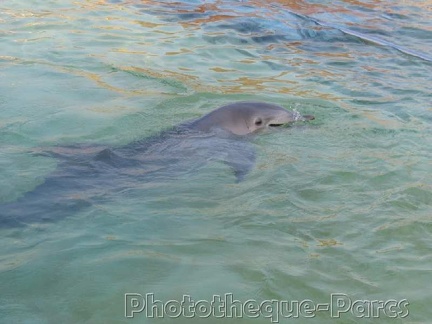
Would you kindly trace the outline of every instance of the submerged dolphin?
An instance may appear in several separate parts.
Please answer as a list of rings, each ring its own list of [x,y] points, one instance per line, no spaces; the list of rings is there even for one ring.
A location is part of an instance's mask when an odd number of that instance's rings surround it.
[[[234,170],[237,181],[241,181],[254,165],[255,151],[252,144],[246,139],[262,130],[299,121],[311,120],[315,118],[309,115],[303,116],[296,112],[289,111],[277,105],[255,102],[238,102],[221,107],[198,119],[178,125],[172,129],[146,139],[140,140],[118,148],[111,148],[99,146],[79,145],[63,147],[55,147],[42,154],[57,158],[59,162],[56,171],[47,178],[44,183],[15,202],[0,205],[0,225],[17,225],[24,223],[59,219],[79,208],[93,204],[102,200],[109,200],[136,188],[142,188],[143,183],[154,182],[163,182],[196,171],[208,162],[217,161],[227,164]]]

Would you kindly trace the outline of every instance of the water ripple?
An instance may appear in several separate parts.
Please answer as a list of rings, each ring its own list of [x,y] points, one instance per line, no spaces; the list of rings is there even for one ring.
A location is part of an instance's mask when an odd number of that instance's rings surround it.
[[[39,184],[55,169],[56,160],[27,154],[44,146],[78,144],[119,146],[149,136],[229,102],[240,100],[273,101],[289,109],[316,115],[314,122],[263,134],[252,141],[257,153],[257,163],[245,181],[236,184],[228,167],[217,162],[177,177],[161,176],[149,181],[128,181],[143,170],[118,178],[119,192],[61,221],[36,224],[18,229],[3,229],[0,238],[0,312],[4,322],[98,322],[121,321],[124,315],[124,292],[157,293],[161,298],[172,299],[188,293],[201,298],[231,292],[239,298],[327,301],[330,293],[343,292],[360,299],[409,299],[411,322],[428,322],[432,222],[431,137],[432,133],[431,82],[431,7],[429,2],[359,1],[338,0],[326,3],[314,1],[146,1],[130,0],[37,2],[16,1],[0,3],[2,50],[0,57],[0,181],[0,201],[13,201]],[[320,323],[329,323],[328,314],[318,316]],[[357,318],[345,317],[340,322],[356,322]]]

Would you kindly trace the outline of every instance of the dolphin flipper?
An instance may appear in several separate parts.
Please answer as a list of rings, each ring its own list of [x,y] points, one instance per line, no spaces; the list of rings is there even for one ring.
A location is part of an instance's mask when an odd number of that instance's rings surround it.
[[[253,161],[245,161],[248,163],[227,163],[233,170],[236,177],[236,183],[238,183],[244,180],[245,177],[250,171],[253,167],[254,163]]]
[[[236,177],[236,183],[243,181],[248,173],[252,170],[255,164],[256,156],[255,149],[251,143],[245,142],[237,142],[236,145],[233,145],[233,149],[230,149],[224,161],[224,163],[230,166],[233,170]]]

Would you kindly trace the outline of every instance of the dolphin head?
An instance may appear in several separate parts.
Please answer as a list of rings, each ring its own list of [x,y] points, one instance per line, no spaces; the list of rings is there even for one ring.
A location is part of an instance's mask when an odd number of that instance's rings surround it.
[[[297,111],[289,111],[278,105],[256,102],[238,102],[221,107],[213,111],[192,123],[192,128],[203,131],[208,131],[213,128],[220,128],[237,135],[245,135],[256,132],[260,130],[284,125],[298,121],[313,120],[315,116],[309,115],[302,116]]]

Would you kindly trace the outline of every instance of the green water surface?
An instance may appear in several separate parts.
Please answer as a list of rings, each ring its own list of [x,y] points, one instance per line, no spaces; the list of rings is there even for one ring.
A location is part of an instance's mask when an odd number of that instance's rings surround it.
[[[176,2],[120,1],[14,1],[0,2],[0,203],[12,202],[39,185],[56,167],[56,159],[28,154],[31,149],[77,143],[120,145],[145,137],[183,121],[200,116],[221,105],[239,100],[257,100],[275,103],[317,117],[313,122],[259,135],[252,141],[257,151],[256,166],[243,182],[237,183],[229,167],[212,162],[195,173],[181,175],[173,181],[144,183],[140,189],[78,211],[69,217],[49,223],[33,223],[17,228],[0,228],[0,323],[85,323],[156,322],[141,312],[132,319],[125,318],[125,293],[154,293],[157,300],[181,300],[185,294],[196,300],[232,293],[236,300],[310,301],[328,304],[332,293],[345,294],[353,300],[407,300],[409,315],[393,319],[380,312],[380,318],[359,318],[362,311],[332,319],[328,311],[316,312],[313,318],[279,318],[280,322],[353,323],[427,323],[431,322],[432,286],[432,61],[432,6],[429,1],[300,1],[288,2],[184,1]],[[271,313],[264,310],[259,318],[163,318],[168,322],[236,323],[240,322],[271,323]]]

